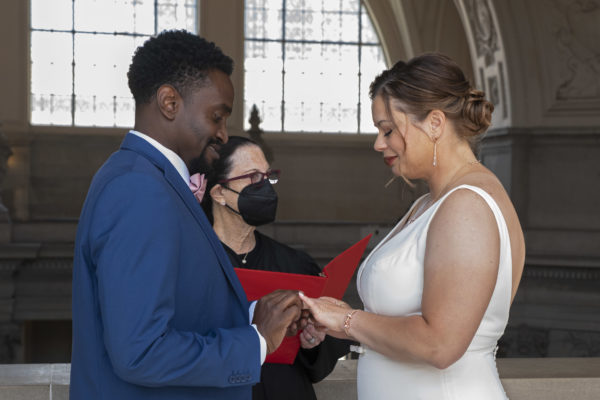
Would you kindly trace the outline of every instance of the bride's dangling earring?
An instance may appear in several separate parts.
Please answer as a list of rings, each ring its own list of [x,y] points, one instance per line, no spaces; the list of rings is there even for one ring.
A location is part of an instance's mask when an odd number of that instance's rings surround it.
[[[436,167],[437,165],[437,141],[435,141],[434,144],[433,161],[433,166]]]

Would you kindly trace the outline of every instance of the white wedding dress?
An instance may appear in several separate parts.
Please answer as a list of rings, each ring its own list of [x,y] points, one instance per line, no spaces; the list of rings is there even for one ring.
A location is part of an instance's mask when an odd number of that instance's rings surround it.
[[[489,304],[475,335],[466,352],[457,362],[442,370],[421,362],[409,360],[403,361],[393,360],[366,347],[359,359],[357,379],[359,400],[405,399],[462,400],[486,400],[507,399],[498,375],[495,362],[495,351],[498,340],[503,333],[508,320],[512,283],[512,262],[508,228],[499,208],[491,196],[480,188],[462,184],[442,197],[413,222],[405,226],[406,221],[412,209],[375,248],[360,267],[357,278],[358,290],[366,311],[388,316],[420,315],[423,285],[425,247],[429,225],[437,210],[446,197],[459,188],[473,190],[485,200],[495,215],[499,230],[501,250],[497,281]]]

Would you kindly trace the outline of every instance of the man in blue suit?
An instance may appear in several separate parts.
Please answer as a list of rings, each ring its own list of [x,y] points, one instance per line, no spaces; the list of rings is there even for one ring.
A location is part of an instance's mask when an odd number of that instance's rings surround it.
[[[73,267],[73,339],[70,399],[251,399],[251,385],[259,381],[261,365],[267,355],[278,347],[289,327],[297,327],[302,305],[296,292],[277,291],[250,305],[223,248],[188,185],[190,175],[207,170],[216,158],[218,146],[227,140],[226,121],[232,110],[234,93],[231,81],[232,61],[216,46],[195,35],[182,31],[168,31],[148,40],[135,53],[128,75],[130,88],[136,101],[135,127],[125,138],[120,149],[109,158],[93,179],[79,221]]]

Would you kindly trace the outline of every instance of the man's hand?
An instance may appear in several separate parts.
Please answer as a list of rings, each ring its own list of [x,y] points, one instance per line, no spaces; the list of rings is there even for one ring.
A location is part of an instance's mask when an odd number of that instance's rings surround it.
[[[303,309],[298,320],[293,321],[286,331],[286,336],[297,336],[298,332],[304,329],[308,324],[310,316],[310,311],[307,309]]]
[[[267,345],[267,354],[270,354],[278,348],[287,332],[295,325],[295,331],[301,323],[300,322],[302,304],[297,291],[283,290],[278,290],[262,297],[256,304],[254,313],[253,322],[266,341]]]

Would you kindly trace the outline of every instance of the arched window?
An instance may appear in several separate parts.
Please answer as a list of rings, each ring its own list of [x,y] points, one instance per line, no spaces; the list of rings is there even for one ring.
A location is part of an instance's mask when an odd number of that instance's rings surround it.
[[[134,101],[128,88],[126,75],[133,51],[149,37],[165,29],[186,29],[193,32],[197,31],[197,0],[31,0],[31,86],[30,107],[32,124],[86,126],[132,126],[134,119]]]
[[[369,16],[360,0],[245,0],[245,81],[244,100],[245,128],[250,127],[247,122],[251,108],[256,104],[262,121],[261,128],[266,131],[298,132],[357,133],[374,133],[367,88],[374,77],[386,67],[383,52]]]

